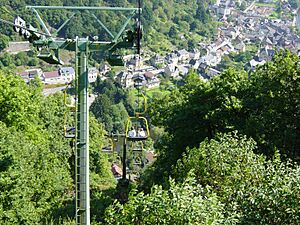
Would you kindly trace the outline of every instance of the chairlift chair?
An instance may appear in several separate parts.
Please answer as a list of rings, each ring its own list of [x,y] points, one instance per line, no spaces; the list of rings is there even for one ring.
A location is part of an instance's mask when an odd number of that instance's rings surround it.
[[[144,151],[144,146],[142,141],[134,141],[136,142],[132,142],[131,147],[132,152],[135,153],[140,153]]]
[[[75,138],[76,132],[76,128],[74,127],[66,127],[65,125],[64,130],[64,137],[67,138]]]
[[[135,117],[129,117],[129,118],[126,124],[126,134],[127,140],[132,141],[141,141],[146,140],[149,136],[150,133],[149,130],[148,122],[146,118],[141,116],[137,116]],[[144,133],[142,136],[140,132],[139,133],[139,128],[143,128]],[[130,130],[131,127],[135,128],[133,129],[135,130]]]

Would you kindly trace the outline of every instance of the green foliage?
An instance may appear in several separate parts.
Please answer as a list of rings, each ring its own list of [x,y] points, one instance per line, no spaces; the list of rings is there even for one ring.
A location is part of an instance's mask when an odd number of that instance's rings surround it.
[[[297,212],[300,210],[300,206],[299,202],[300,198],[300,188],[299,175],[300,167],[289,163],[282,163],[278,154],[271,160],[267,161],[263,156],[254,154],[253,151],[256,147],[255,142],[251,139],[249,140],[244,137],[240,137],[236,134],[222,135],[211,141],[206,140],[200,144],[199,148],[188,149],[185,155],[177,163],[175,175],[178,179],[184,180],[192,170],[198,183],[204,186],[208,185],[212,187],[213,192],[217,193],[221,202],[225,204],[226,212],[226,217],[232,216],[232,213],[240,215],[238,224],[297,224],[300,218]]]
[[[192,148],[197,147],[205,138],[214,139],[218,133],[225,133],[236,130],[243,134],[253,138],[257,144],[258,148],[253,150],[257,153],[264,153],[270,160],[278,150],[282,159],[286,160],[291,159],[295,161],[299,161],[299,126],[299,78],[299,57],[288,52],[282,52],[275,57],[273,61],[258,69],[249,75],[232,70],[228,70],[221,75],[206,82],[201,81],[193,73],[185,79],[186,85],[174,90],[170,94],[154,100],[150,105],[149,113],[155,126],[163,127],[166,133],[155,143],[158,155],[156,162],[142,176],[141,187],[145,190],[149,191],[152,185],[158,183],[168,186],[168,177],[174,173],[172,169],[176,164],[177,160],[181,159],[187,147]]]
[[[41,84],[37,81],[32,82],[27,86],[20,78],[10,75],[3,75],[1,71],[0,79],[1,93],[0,102],[2,111],[0,120],[1,126],[0,139],[1,157],[0,189],[1,187],[1,221],[5,224],[33,224],[44,223],[52,218],[54,209],[63,208],[63,204],[71,199],[72,187],[72,182],[68,160],[71,153],[71,149],[59,131],[62,127],[63,103],[56,100],[52,102],[52,108],[48,104],[52,101],[43,98],[41,94]]]
[[[62,203],[71,197],[71,179],[66,163],[65,158],[60,158],[55,151],[47,146],[49,143],[41,138],[36,142],[30,139],[22,132],[17,132],[12,128],[8,130],[1,122],[1,143],[0,141],[1,163],[0,183],[1,191],[1,209],[0,217],[3,224],[37,224],[50,218],[52,209],[58,207],[62,207]]]
[[[9,38],[6,36],[1,34],[0,37],[0,51],[1,51],[7,47],[8,47]]]
[[[128,101],[128,96],[125,90],[121,88],[121,86],[117,83],[111,79],[107,79],[104,81],[98,79],[95,83],[94,89],[98,95],[95,100],[91,106],[91,110],[95,116],[99,121],[105,125],[105,129],[110,132],[112,131],[117,132],[125,132],[125,122],[128,117],[127,109],[131,110]]]
[[[190,1],[158,0],[156,1],[143,1],[143,6],[142,21],[145,33],[144,37],[145,45],[155,52],[163,52],[171,50],[175,46],[182,46],[186,45],[186,40],[180,40],[183,34],[187,39],[189,35],[187,32],[192,31],[207,38],[211,38],[216,31],[217,26],[211,19],[208,7],[210,0],[200,1],[196,0]],[[103,40],[108,38],[108,34],[104,31],[89,13],[84,13],[81,15],[76,15],[70,22],[66,28],[60,31],[59,35],[70,38],[92,36],[98,35]],[[65,1],[61,0],[51,1],[27,1],[23,0],[15,1],[11,1],[1,0],[2,5],[6,6],[2,10],[6,20],[11,20],[11,15],[21,15],[27,22],[31,22],[34,26],[39,27],[39,23],[35,17],[25,9],[25,5],[79,5],[78,1]],[[115,34],[118,32],[122,25],[126,20],[124,13],[117,12],[111,13],[112,12],[101,11],[101,13],[95,12],[96,16]],[[71,12],[62,10],[42,10],[40,13],[42,18],[52,27],[57,28],[73,14]],[[128,0],[126,1],[90,1],[81,2],[83,5],[100,6],[137,7],[137,2]],[[9,27],[0,25],[0,29],[4,35],[0,40],[4,40],[4,45],[7,45],[7,36],[16,36],[11,39],[15,39],[17,35]],[[193,44],[197,44],[197,40],[190,40]],[[34,60],[30,63],[34,66]],[[131,26],[134,26],[134,22],[132,22]]]
[[[0,123],[0,220],[2,224],[66,224],[71,223],[70,218],[74,217],[74,161],[74,149],[71,148],[69,140],[64,138],[63,132],[65,108],[62,93],[44,97],[41,92],[42,88],[41,82],[37,79],[26,85],[22,79],[14,75],[5,75],[0,71],[0,106],[1,110]],[[115,182],[110,171],[110,166],[105,156],[99,152],[104,139],[104,130],[97,122],[95,118],[91,117],[90,122],[90,136],[91,188],[92,196],[97,197],[101,192],[114,186]]]
[[[281,162],[278,152],[271,161],[262,155],[258,155],[253,152],[257,147],[253,139],[249,139],[234,132],[230,134],[217,135],[215,139],[210,140],[206,139],[197,147],[185,150],[186,152],[173,169],[173,175],[177,183],[171,180],[167,181],[168,185],[166,190],[156,185],[152,187],[149,194],[131,192],[128,203],[124,205],[115,202],[106,212],[106,224],[213,224],[298,224],[300,219],[298,213],[300,209],[300,182],[299,178],[300,166],[287,162]]]
[[[169,190],[163,190],[161,186],[154,186],[151,191],[151,193],[146,195],[142,192],[137,194],[136,191],[132,191],[128,202],[124,206],[117,202],[106,211],[106,224],[164,224],[221,224],[233,222],[235,220],[225,218],[224,215],[225,208],[216,195],[209,190],[209,188],[204,188],[196,183],[194,178],[189,178],[181,184],[175,184],[175,182],[171,180]]]
[[[18,77],[11,75],[4,75],[2,71],[0,71],[0,121],[4,122],[8,126],[14,126],[18,128],[23,129],[30,126],[30,125],[35,124],[37,117],[36,113],[37,107],[36,103],[33,101],[38,101],[40,96],[36,95],[35,93],[31,91],[31,87],[26,85],[22,79]]]
[[[281,154],[286,157],[296,160],[299,160],[299,148],[300,144],[299,135],[299,121],[300,113],[299,109],[300,91],[300,75],[299,71],[300,67],[298,56],[287,51],[282,51],[274,57],[273,61],[267,63],[258,69],[255,73],[251,74],[251,83],[244,100],[247,110],[251,112],[245,122],[248,125],[244,128],[246,134],[253,137],[258,142],[259,146],[264,146],[264,152],[269,155],[273,153],[275,149],[279,149]]]
[[[226,132],[234,130],[238,130],[242,133],[254,138],[259,147],[259,151],[271,157],[278,148],[283,157],[287,157],[297,160],[299,146],[299,142],[297,136],[299,136],[299,98],[299,58],[295,55],[288,52],[282,52],[275,57],[273,61],[269,62],[250,75],[251,80],[245,72],[238,72],[231,69],[226,71],[221,75],[207,82],[198,81],[194,79],[178,89],[173,91],[171,95],[156,100],[150,107],[150,114],[155,125],[164,126],[171,141],[161,147],[162,149],[167,148],[168,152],[164,153],[168,159],[174,158],[173,164],[180,157],[183,151],[187,146],[194,147],[207,137],[212,139],[218,132]]]

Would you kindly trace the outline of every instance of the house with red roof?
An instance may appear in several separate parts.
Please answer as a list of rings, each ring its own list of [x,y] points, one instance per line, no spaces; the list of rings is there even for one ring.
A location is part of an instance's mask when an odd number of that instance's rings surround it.
[[[45,80],[43,80],[45,84],[65,84],[69,82],[67,78],[68,77],[62,76],[60,75],[59,71],[51,71],[49,72],[44,72],[44,76],[43,74],[44,79]]]

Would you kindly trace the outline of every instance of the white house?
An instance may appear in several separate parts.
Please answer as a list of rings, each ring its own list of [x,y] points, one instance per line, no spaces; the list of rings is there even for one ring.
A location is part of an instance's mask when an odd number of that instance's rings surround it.
[[[178,55],[174,53],[171,53],[166,56],[167,63],[172,64],[177,64],[179,60],[179,59]]]
[[[185,61],[189,59],[189,52],[187,50],[183,49],[181,50],[180,50],[176,52],[178,56],[179,61]]]
[[[159,87],[160,83],[160,80],[151,72],[146,72],[144,75],[145,79],[146,77],[147,84],[146,82],[146,87],[150,89],[151,88]]]
[[[43,71],[39,68],[35,68],[37,69],[32,69],[26,70],[23,72],[19,74],[26,83],[28,83],[28,82],[36,77],[40,78],[43,82],[44,78],[44,74]]]
[[[95,82],[97,78],[98,74],[98,70],[94,67],[92,67],[88,69],[88,77],[89,83]]]
[[[133,75],[132,73],[128,73],[128,72],[123,71],[121,72],[117,75],[117,79],[120,83],[123,86],[121,87],[129,88],[134,86]]]
[[[59,71],[58,71],[60,75],[61,76],[66,78],[67,82],[70,82],[75,79],[75,72],[74,68],[70,67],[63,67],[59,68]]]
[[[150,64],[155,67],[158,67],[165,64],[166,60],[165,57],[161,56],[157,54],[158,55],[156,55],[151,58],[150,59]]]
[[[52,71],[50,72],[44,72],[44,76],[43,74],[44,80],[42,81],[46,84],[63,84],[68,83],[68,81],[66,77],[65,76],[61,76],[59,73],[59,71]]]
[[[197,49],[193,49],[192,52],[189,53],[189,57],[192,61],[192,59],[197,60],[200,58],[200,51]]]

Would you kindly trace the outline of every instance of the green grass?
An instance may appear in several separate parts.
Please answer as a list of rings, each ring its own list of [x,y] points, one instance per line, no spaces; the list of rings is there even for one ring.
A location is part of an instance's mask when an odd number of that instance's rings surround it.
[[[146,96],[148,99],[152,99],[155,94],[165,95],[171,92],[167,90],[161,90],[158,86],[157,88],[147,89],[146,92]],[[130,89],[129,91],[129,95],[133,96],[137,95],[138,91],[135,89]]]

